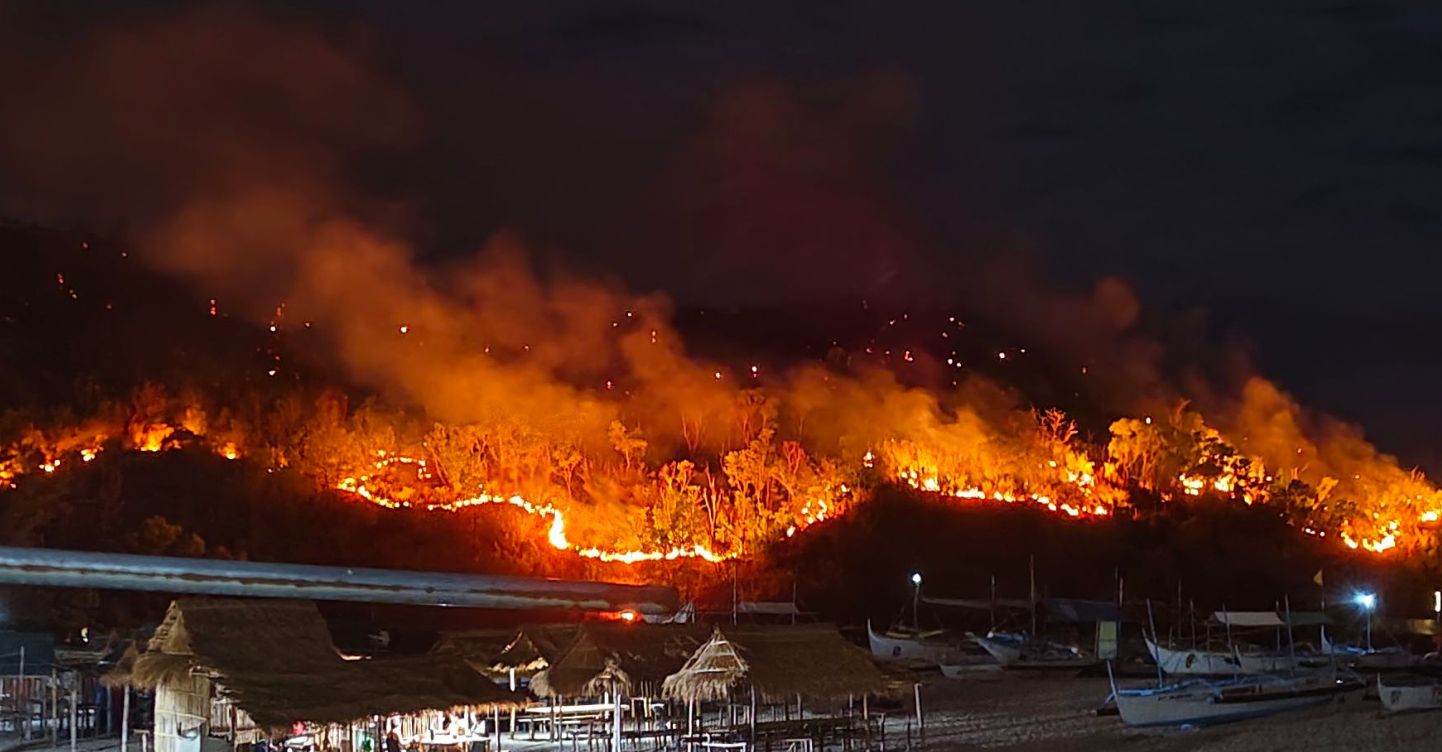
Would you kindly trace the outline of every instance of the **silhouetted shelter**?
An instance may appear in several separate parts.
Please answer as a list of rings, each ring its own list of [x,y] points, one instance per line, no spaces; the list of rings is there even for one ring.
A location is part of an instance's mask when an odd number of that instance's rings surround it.
[[[563,655],[575,642],[581,627],[577,624],[524,625],[509,644],[491,657],[490,669],[498,673],[513,670],[520,674],[533,674],[549,667]]]
[[[693,625],[660,625],[619,622],[596,622],[581,624],[574,642],[558,660],[532,678],[530,689],[541,697],[594,697],[610,692],[613,684],[623,693],[635,697],[656,696],[665,678],[680,669],[706,638],[707,629]]]
[[[783,702],[799,697],[825,701],[882,693],[887,687],[882,675],[865,651],[846,640],[834,626],[829,624],[802,625],[717,625],[709,640],[697,649],[682,668],[665,680],[662,695],[669,699],[700,702],[733,698],[748,688],[754,688],[756,695],[766,701]]]
[[[371,660],[345,660],[335,649],[324,621],[311,602],[182,599],[174,602],[144,651],[138,651],[120,682],[156,690],[156,751],[167,752],[186,733],[209,722],[213,689],[263,727],[285,727],[295,722],[342,723],[377,715],[391,715],[464,707],[514,704],[521,698],[480,675],[455,656],[437,655]]]
[[[430,652],[434,654],[454,656],[462,660],[476,670],[489,675],[506,672],[492,672],[491,665],[495,656],[506,648],[516,638],[516,631],[511,629],[483,629],[449,632],[443,633]]]

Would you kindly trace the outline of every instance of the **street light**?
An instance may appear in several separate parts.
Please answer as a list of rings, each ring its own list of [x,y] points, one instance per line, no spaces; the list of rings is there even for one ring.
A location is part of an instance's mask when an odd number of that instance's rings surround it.
[[[1361,606],[1365,609],[1367,615],[1366,624],[1366,631],[1367,649],[1369,652],[1373,650],[1371,633],[1372,629],[1372,612],[1376,604],[1376,598],[1375,594],[1369,593],[1359,593],[1354,596],[1354,602]]]
[[[914,587],[913,598],[914,627],[917,632],[920,632],[919,619],[919,595],[922,579],[922,575],[918,572],[913,572],[910,579]]]

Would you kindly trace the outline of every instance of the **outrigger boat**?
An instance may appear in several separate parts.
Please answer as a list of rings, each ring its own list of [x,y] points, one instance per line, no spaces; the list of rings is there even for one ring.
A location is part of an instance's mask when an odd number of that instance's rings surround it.
[[[945,598],[928,598],[922,601],[932,606],[990,611],[992,627],[985,637],[967,635],[992,658],[992,662],[1005,669],[1030,669],[1079,670],[1099,665],[1101,656],[1115,658],[1120,621],[1120,610],[1116,603],[1062,598],[1037,598],[1034,563],[1029,563],[1032,596],[1025,600],[997,599],[994,576],[992,580],[992,597],[988,600]],[[1068,625],[1093,625],[1095,650],[1041,637],[1038,618],[1043,611],[1049,622]],[[999,610],[1029,612],[1031,630],[1026,633],[997,630],[997,614]],[[943,674],[954,677],[984,664],[972,659],[963,666],[957,662],[942,665]]]
[[[1318,613],[1291,614],[1286,619],[1274,612],[1239,612],[1222,610],[1211,615],[1210,623],[1227,627],[1227,648],[1205,647],[1180,648],[1161,645],[1152,635],[1145,638],[1149,653],[1163,673],[1170,676],[1214,677],[1231,676],[1248,676],[1285,673],[1296,668],[1322,668],[1332,664],[1331,656],[1309,652],[1297,652],[1294,645],[1288,652],[1280,650],[1281,634],[1285,632],[1290,640],[1291,627],[1325,623],[1326,615]],[[1279,648],[1275,651],[1252,648],[1242,649],[1231,642],[1231,630],[1234,626],[1247,629],[1277,629]]]
[[[939,663],[940,670],[944,677],[950,679],[960,679],[979,674],[999,671],[1003,668],[989,653],[977,656],[967,656],[966,662],[956,663]]]
[[[1378,695],[1386,711],[1392,713],[1442,709],[1442,681],[1436,677],[1414,676],[1379,676],[1377,684]]]
[[[957,664],[966,662],[966,651],[952,641],[945,630],[933,630],[925,631],[895,627],[879,635],[868,620],[867,626],[869,645],[873,656],[881,660],[930,665]]]
[[[1363,688],[1364,684],[1356,674],[1346,670],[1298,672],[1294,643],[1289,643],[1290,659],[1286,665],[1287,675],[1268,674],[1240,675],[1247,666],[1233,645],[1230,650],[1236,658],[1233,668],[1239,675],[1229,679],[1190,679],[1168,684],[1162,683],[1163,665],[1158,660],[1158,686],[1154,688],[1118,689],[1109,663],[1108,674],[1112,687],[1109,703],[1114,703],[1124,724],[1131,726],[1199,725],[1248,719],[1328,703]],[[1227,626],[1230,645],[1230,625],[1266,621],[1261,615],[1244,617],[1223,611],[1218,620]],[[1280,619],[1290,639],[1292,622],[1289,604],[1285,617]],[[1149,647],[1158,647],[1150,636]],[[1277,614],[1270,614],[1270,619],[1278,619]],[[1153,637],[1157,630],[1152,622]]]
[[[1124,724],[1137,727],[1211,724],[1242,720],[1310,707],[1335,701],[1348,693],[1362,689],[1364,683],[1354,675],[1339,675],[1334,678],[1330,672],[1313,672],[1290,676],[1250,676],[1219,680],[1194,679],[1156,688],[1134,689],[1117,689],[1113,678],[1113,700]]]
[[[1289,657],[1272,653],[1260,652],[1241,653],[1237,651],[1225,652],[1218,650],[1169,648],[1158,644],[1148,635],[1146,642],[1149,651],[1162,672],[1170,676],[1211,677],[1278,673],[1287,670],[1292,664]]]
[[[1340,662],[1354,667],[1359,670],[1374,671],[1382,671],[1406,669],[1419,665],[1421,658],[1399,646],[1383,648],[1366,648],[1331,642],[1324,629],[1321,634],[1322,651],[1333,655]]]
[[[977,638],[977,643],[995,658],[998,664],[1008,669],[1079,669],[1095,666],[1099,662],[1094,653],[1074,646],[1051,642],[1027,640],[1021,635],[998,633],[991,633],[985,638]]]

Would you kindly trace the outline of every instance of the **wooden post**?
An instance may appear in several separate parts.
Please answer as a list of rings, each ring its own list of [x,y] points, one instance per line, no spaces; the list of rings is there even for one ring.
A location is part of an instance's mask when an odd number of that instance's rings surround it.
[[[77,704],[77,690],[73,682],[69,696],[69,722],[70,752],[76,752],[77,742],[77,715],[78,711]]]
[[[862,703],[862,713],[864,732],[865,749],[869,751],[871,747],[870,738],[869,713],[869,695],[864,693]]]
[[[754,750],[756,739],[756,694],[754,684],[750,686],[750,703],[749,716],[750,738],[750,743]]]
[[[510,728],[513,740],[516,734],[517,706],[512,704],[510,712]],[[517,686],[516,668],[512,667],[509,671],[509,687],[512,692],[516,692]]]
[[[612,752],[621,752],[622,727],[622,719],[621,688],[618,681],[613,678],[611,683],[613,698],[613,713]]]
[[[913,686],[914,691],[915,709],[918,734],[919,739],[924,739],[924,719],[920,691],[921,684],[916,682]]]
[[[120,752],[129,752],[128,748],[130,724],[130,715],[131,687],[127,684],[124,689],[122,704],[120,735]]]
[[[58,683],[56,673],[53,669],[50,684],[50,713],[55,716],[55,724],[51,727],[47,720],[46,725],[50,727],[50,742],[52,747],[58,746],[59,715],[58,714]]]
[[[499,705],[494,705],[494,711],[496,744],[495,748],[497,752],[500,752],[502,748],[501,744],[502,734],[501,736],[500,718]]]
[[[26,679],[26,648],[22,645],[19,651],[19,672],[20,676],[17,693],[17,709],[23,708],[23,716],[25,725],[23,733],[23,739],[28,742],[31,737],[31,728],[32,722],[30,700],[29,685]]]

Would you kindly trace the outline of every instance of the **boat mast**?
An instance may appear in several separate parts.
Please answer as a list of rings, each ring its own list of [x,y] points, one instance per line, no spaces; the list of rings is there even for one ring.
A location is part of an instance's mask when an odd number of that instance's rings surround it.
[[[1174,638],[1172,642],[1173,646],[1180,645],[1183,639],[1182,633],[1183,615],[1183,590],[1181,577],[1179,578],[1177,584],[1176,617],[1173,628],[1169,633],[1174,634]]]
[[[1154,662],[1157,668],[1158,688],[1161,688],[1163,684],[1163,671],[1160,658],[1161,654],[1159,637],[1157,633],[1152,606],[1150,598],[1146,598],[1146,603],[1149,623],[1153,640],[1158,644],[1157,658]]]
[[[993,573],[990,578],[991,595],[990,606],[990,630],[993,634],[996,630],[996,578]]]
[[[1222,605],[1222,611],[1226,634],[1228,649],[1232,655],[1235,662],[1234,672],[1234,678],[1238,676],[1241,668],[1240,663],[1240,656],[1233,643],[1230,620],[1230,615],[1225,602]]]
[[[1030,597],[1031,617],[1031,631],[1030,640],[1037,640],[1037,595],[1035,579],[1035,568],[1034,555],[1029,555],[1029,562]]]
[[[1289,594],[1284,595],[1286,629],[1287,631],[1291,674],[1295,675],[1297,664],[1295,648],[1295,639],[1292,629],[1290,605]]]
[[[1195,601],[1189,599],[1189,616],[1191,632],[1191,640],[1192,648],[1196,650],[1197,644],[1196,617]]]

